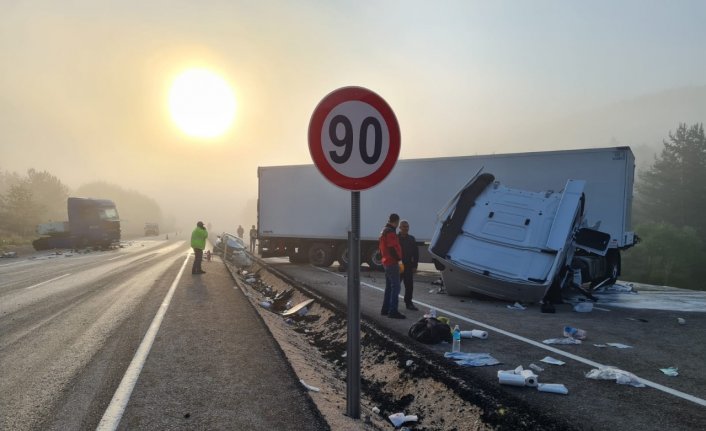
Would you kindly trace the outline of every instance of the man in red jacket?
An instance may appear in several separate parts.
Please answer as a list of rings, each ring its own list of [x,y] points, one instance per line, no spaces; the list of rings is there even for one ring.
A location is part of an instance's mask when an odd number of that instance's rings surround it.
[[[382,262],[385,272],[386,284],[381,314],[386,315],[391,318],[400,319],[406,318],[406,316],[398,312],[398,307],[400,288],[400,276],[399,263],[402,258],[402,251],[396,231],[400,219],[398,214],[392,213],[389,217],[389,219],[382,231],[379,240],[379,247],[382,257]]]

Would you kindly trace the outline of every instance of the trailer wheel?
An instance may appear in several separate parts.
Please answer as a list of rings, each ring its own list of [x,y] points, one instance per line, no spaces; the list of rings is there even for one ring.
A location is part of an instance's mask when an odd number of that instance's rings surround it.
[[[308,263],[309,259],[309,254],[308,256],[309,249],[303,246],[300,246],[295,249],[294,248],[290,249],[289,254],[289,262],[296,264]]]
[[[368,264],[371,269],[379,271],[385,270],[382,264],[382,256],[377,246],[372,246],[367,249],[365,256],[365,260]]]
[[[349,252],[348,247],[347,245],[343,245],[338,248],[336,255],[338,261],[341,266],[347,267],[349,263]]]
[[[617,279],[621,272],[621,258],[619,250],[615,249],[610,249],[606,255],[607,268],[606,275],[609,279],[606,284],[611,285],[615,283]]]
[[[328,244],[324,243],[315,243],[310,246],[308,253],[309,262],[315,266],[323,267],[327,267],[331,265],[334,260],[332,247]]]

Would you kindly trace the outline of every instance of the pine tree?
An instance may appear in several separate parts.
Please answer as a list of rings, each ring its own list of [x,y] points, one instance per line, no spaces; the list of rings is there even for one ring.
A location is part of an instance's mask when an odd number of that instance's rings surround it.
[[[706,177],[706,138],[702,124],[696,124],[689,127],[681,123],[674,133],[669,132],[669,139],[663,141],[664,147],[661,154],[655,161],[651,168],[639,175],[640,181],[637,185],[637,204],[646,221],[671,224],[678,227],[692,226],[701,238],[706,238]]]

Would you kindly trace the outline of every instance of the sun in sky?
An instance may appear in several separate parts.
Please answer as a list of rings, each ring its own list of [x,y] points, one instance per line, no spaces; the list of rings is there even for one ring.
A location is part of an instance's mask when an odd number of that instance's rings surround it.
[[[193,68],[181,72],[173,81],[169,91],[168,102],[171,118],[180,130],[192,137],[199,138],[215,138],[223,135],[230,129],[234,121],[237,107],[235,95],[227,81],[219,75],[207,69]]]

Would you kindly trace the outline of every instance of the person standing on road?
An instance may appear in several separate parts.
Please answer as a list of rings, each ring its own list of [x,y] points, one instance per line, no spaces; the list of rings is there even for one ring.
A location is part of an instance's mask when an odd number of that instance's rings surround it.
[[[379,238],[379,249],[382,256],[382,262],[385,272],[386,285],[385,289],[381,315],[385,315],[391,318],[402,319],[407,317],[398,311],[398,297],[400,290],[400,270],[399,263],[403,256],[402,251],[396,231],[399,221],[399,214],[391,213],[387,223],[383,229]]]
[[[250,250],[251,254],[255,254],[255,248],[257,236],[257,230],[253,224],[251,229],[249,233],[250,241]]]
[[[243,229],[242,225],[239,225],[237,229],[237,234],[240,239],[243,239],[244,231],[244,227]]]
[[[208,234],[207,230],[204,226],[203,222],[199,221],[191,236],[191,245],[193,249],[195,254],[195,258],[192,267],[192,274],[205,274],[205,271],[202,270],[201,266],[203,255],[203,250],[205,249],[206,241]]]
[[[409,224],[407,220],[401,220],[399,224],[400,231],[398,236],[402,252],[402,259],[404,270],[402,273],[402,280],[405,289],[404,300],[407,309],[417,311],[418,309],[413,302],[413,275],[417,270],[419,258],[419,253],[415,237],[409,234]]]

